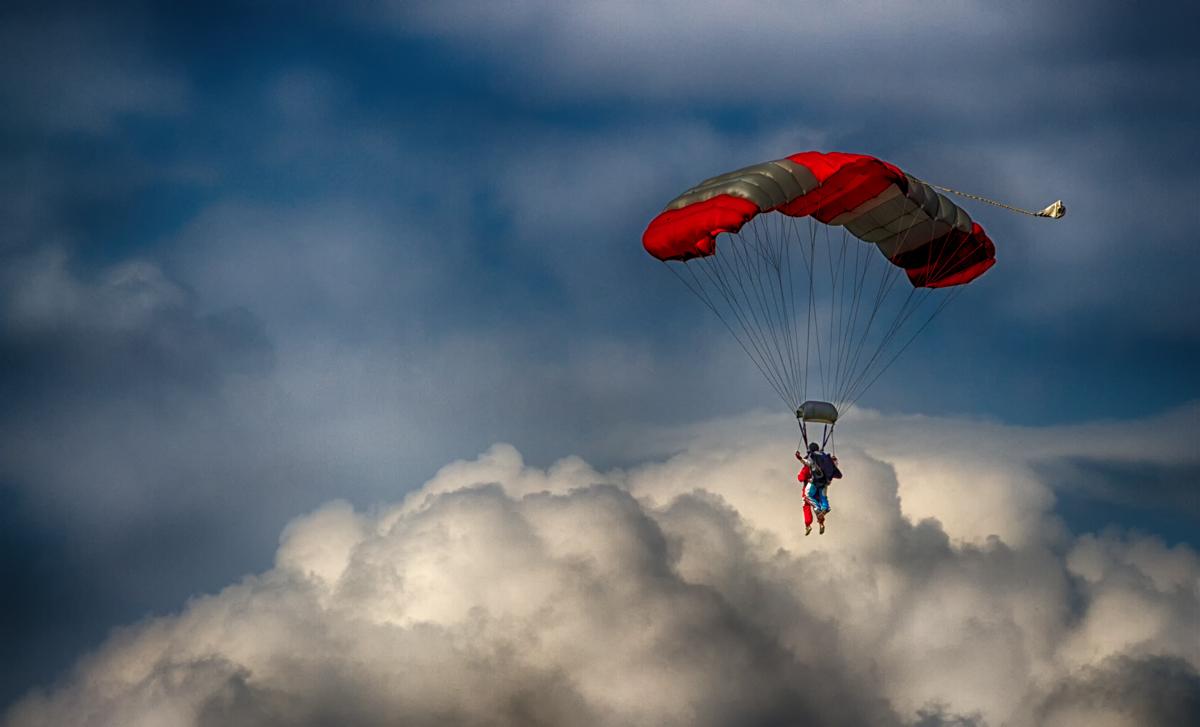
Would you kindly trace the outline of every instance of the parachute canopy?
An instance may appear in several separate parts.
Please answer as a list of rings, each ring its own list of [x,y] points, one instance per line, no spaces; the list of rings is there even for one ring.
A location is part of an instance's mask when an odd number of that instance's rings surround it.
[[[995,263],[995,245],[967,213],[930,186],[875,157],[842,153],[805,152],[714,177],[676,197],[642,234],[645,250],[663,262],[721,319],[799,420],[834,424],[960,289],[987,271]]]
[[[845,227],[856,238],[875,245],[891,263],[905,270],[913,287],[939,288],[967,283],[985,273],[994,263],[995,247],[981,227],[949,199],[890,164],[870,156],[841,153],[802,152],[786,158],[749,167],[707,180],[676,198],[650,224],[642,237],[645,249],[659,260],[687,260],[714,254],[716,236],[721,232],[736,233],[757,214],[774,211],[793,217],[811,216],[824,224]]]

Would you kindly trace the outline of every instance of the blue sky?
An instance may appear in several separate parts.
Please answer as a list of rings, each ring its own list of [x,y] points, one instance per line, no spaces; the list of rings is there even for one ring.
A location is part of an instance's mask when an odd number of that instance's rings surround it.
[[[362,508],[399,501],[446,465],[509,442],[536,468],[576,454],[600,471],[655,463],[681,450],[679,435],[648,436],[780,409],[773,393],[721,326],[639,245],[643,227],[678,192],[723,171],[813,148],[877,155],[930,182],[1036,210],[1062,197],[1070,213],[1053,222],[963,202],[996,243],[998,264],[956,301],[859,403],[879,416],[968,422],[967,431],[1093,431],[1108,441],[1047,451],[1032,469],[1055,498],[1049,510],[1074,537],[1111,528],[1199,546],[1195,412],[1200,331],[1193,213],[1199,198],[1197,9],[1188,3],[903,3],[513,2],[315,2],[7,3],[0,18],[0,388],[0,569],[13,588],[3,607],[0,702],[48,684],[117,626],[182,609],[186,600],[269,568],[285,524],[336,498]],[[1140,455],[1142,431],[1167,432],[1177,447]]]

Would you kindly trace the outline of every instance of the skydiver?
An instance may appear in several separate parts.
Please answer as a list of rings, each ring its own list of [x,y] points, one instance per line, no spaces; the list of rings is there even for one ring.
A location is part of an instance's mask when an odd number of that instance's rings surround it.
[[[811,533],[814,510],[819,524],[819,534],[825,534],[825,518],[830,509],[826,491],[831,480],[843,477],[835,458],[823,452],[819,444],[812,442],[808,448],[808,458],[804,457],[800,451],[796,451],[796,458],[805,464],[797,477],[804,488],[804,509],[806,536]]]

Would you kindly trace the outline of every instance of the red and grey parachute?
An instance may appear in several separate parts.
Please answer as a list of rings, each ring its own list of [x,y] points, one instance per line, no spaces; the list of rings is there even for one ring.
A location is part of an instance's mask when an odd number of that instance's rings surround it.
[[[963,286],[986,272],[995,262],[995,247],[984,231],[966,212],[930,186],[877,158],[858,154],[805,152],[714,177],[676,197],[649,225],[642,238],[645,250],[668,265],[723,321],[793,411],[809,398],[833,403],[844,412]],[[896,285],[902,270],[908,283]]]
[[[994,245],[981,228],[958,206],[926,184],[907,175],[889,163],[870,156],[842,153],[803,152],[783,159],[752,166],[710,179],[678,196],[650,224],[642,238],[646,250],[661,260],[685,260],[714,254],[716,236],[723,232],[736,234],[749,219],[770,211],[794,217],[810,216],[827,225],[842,226],[861,241],[875,244],[886,258],[906,272],[913,286],[934,288],[964,284],[980,276],[994,264]]]

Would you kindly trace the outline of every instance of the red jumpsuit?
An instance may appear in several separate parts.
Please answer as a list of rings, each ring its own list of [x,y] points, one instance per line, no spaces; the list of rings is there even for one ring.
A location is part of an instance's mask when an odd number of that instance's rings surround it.
[[[804,513],[805,526],[811,526],[813,521],[813,515],[812,504],[807,496],[805,496],[803,509]],[[798,479],[805,491],[807,491],[807,482],[809,474],[809,468],[806,464],[799,474]],[[823,522],[823,513],[818,512],[818,519]]]

